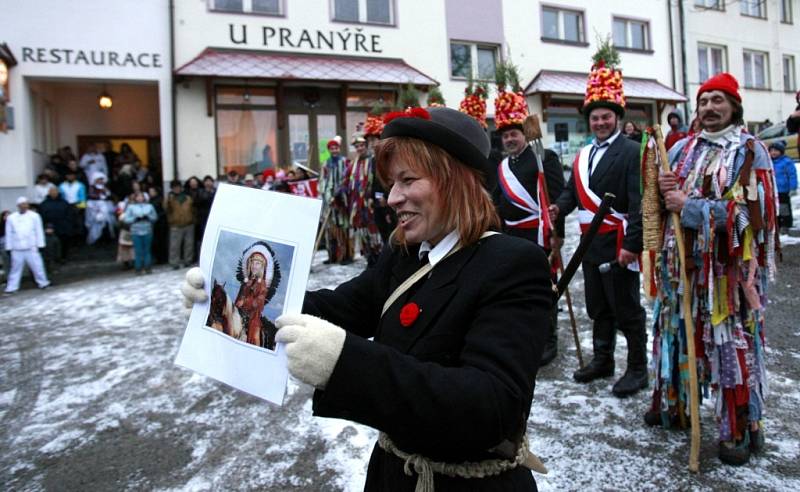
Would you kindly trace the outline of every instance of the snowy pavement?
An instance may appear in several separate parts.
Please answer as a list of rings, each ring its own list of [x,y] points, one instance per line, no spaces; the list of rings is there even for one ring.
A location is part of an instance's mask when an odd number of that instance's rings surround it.
[[[43,292],[30,290],[0,300],[0,482],[3,490],[249,490],[362,490],[367,460],[377,433],[370,428],[344,421],[311,417],[311,388],[291,380],[283,407],[274,406],[172,364],[189,314],[180,303],[178,290],[184,271],[161,270],[149,276],[114,275],[58,286]],[[611,395],[612,378],[581,386],[570,378],[577,365],[566,309],[560,315],[559,358],[540,372],[528,429],[532,449],[544,460],[551,473],[536,476],[540,490],[800,490],[800,427],[796,410],[800,405],[800,330],[796,325],[795,290],[800,283],[800,246],[788,245],[772,292],[768,314],[767,353],[771,382],[766,419],[767,450],[741,469],[721,465],[716,457],[715,428],[709,403],[702,410],[703,439],[699,475],[688,472],[689,433],[648,428],[641,421],[649,399],[649,391],[621,401]],[[323,265],[317,257],[308,288],[332,287],[361,271],[363,260],[347,267]],[[591,356],[591,329],[584,308],[580,271],[571,285],[585,359]],[[618,337],[617,378],[624,371],[625,340]],[[567,259],[575,245],[574,238],[565,249]],[[568,232],[577,226],[570,220]]]

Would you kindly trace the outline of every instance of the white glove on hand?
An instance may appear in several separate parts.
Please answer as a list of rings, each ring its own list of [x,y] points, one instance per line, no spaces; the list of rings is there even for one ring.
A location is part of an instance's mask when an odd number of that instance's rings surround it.
[[[208,296],[203,288],[204,284],[204,277],[200,267],[193,267],[187,271],[184,282],[181,286],[181,292],[184,297],[184,305],[188,308],[192,308],[194,303],[203,302],[207,300]]]
[[[276,325],[279,329],[276,335],[276,342],[286,343],[286,351],[288,358],[288,368],[291,374],[296,378],[319,389],[324,389],[341,354],[346,336],[345,330],[322,319],[309,315],[283,315],[276,320]]]

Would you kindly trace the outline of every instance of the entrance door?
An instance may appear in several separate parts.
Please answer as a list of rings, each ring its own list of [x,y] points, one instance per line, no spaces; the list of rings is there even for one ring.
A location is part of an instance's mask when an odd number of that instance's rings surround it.
[[[328,157],[327,142],[336,135],[337,121],[337,114],[321,114],[312,111],[302,114],[288,114],[289,132],[289,153],[292,164],[304,166],[318,172],[320,163],[325,161]]]

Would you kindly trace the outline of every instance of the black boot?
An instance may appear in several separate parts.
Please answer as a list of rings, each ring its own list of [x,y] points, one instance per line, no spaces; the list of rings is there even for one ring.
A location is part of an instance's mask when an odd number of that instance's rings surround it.
[[[614,374],[614,364],[615,326],[612,319],[595,321],[593,325],[593,358],[589,364],[582,368],[574,372],[573,377],[576,382],[587,383],[599,378],[609,377]]]
[[[557,308],[556,307],[551,311],[550,328],[550,333],[540,360],[539,368],[546,366],[554,360],[557,355]]]
[[[635,394],[640,390],[648,387],[648,377],[646,353],[646,340],[643,323],[641,326],[629,327],[625,335],[628,343],[627,366],[625,374],[615,383],[612,389],[612,393],[618,397],[626,397]]]

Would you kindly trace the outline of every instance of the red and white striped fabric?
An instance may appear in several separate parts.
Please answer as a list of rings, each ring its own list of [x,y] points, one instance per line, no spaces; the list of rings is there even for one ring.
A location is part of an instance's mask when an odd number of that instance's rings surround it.
[[[528,217],[518,220],[503,220],[508,227],[526,229],[538,228],[537,243],[544,248],[550,249],[549,241],[552,229],[552,224],[547,213],[541,214],[542,207],[538,204],[543,203],[545,211],[549,204],[548,198],[544,192],[545,187],[543,181],[545,177],[540,164],[537,182],[537,191],[538,201],[534,199],[510,169],[508,158],[504,158],[498,168],[498,174],[501,191],[511,204],[528,213]]]

